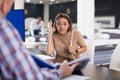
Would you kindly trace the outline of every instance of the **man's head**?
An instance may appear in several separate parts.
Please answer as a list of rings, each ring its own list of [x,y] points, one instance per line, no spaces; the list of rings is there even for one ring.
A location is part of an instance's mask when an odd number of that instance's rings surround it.
[[[1,17],[5,17],[8,12],[11,8],[14,1],[15,0],[0,0],[0,15]]]
[[[42,18],[41,17],[37,17],[37,23],[39,24],[42,20]]]

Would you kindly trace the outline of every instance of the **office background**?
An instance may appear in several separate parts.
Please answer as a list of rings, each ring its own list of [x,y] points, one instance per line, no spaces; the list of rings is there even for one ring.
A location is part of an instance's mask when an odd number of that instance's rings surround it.
[[[95,16],[115,16],[115,27],[113,28],[118,28],[120,20],[120,0],[95,0]]]
[[[59,14],[60,12],[63,13],[67,13],[71,18],[73,23],[77,23],[77,1],[73,1],[75,2],[70,2],[55,4],[49,5],[49,21],[50,19],[54,20],[54,19],[58,12]],[[37,4],[31,3],[25,3],[25,18],[30,17],[35,17],[35,18],[39,16],[41,16],[43,19],[44,20],[43,16],[44,18],[44,14],[47,14],[45,13],[44,12],[44,5],[43,4],[39,4],[35,3]]]
[[[93,28],[94,24],[93,22],[94,20],[94,12],[93,14],[94,7],[90,8],[89,6],[93,6],[94,4],[90,2],[89,4],[89,1],[84,2],[84,0],[82,3],[82,0],[80,1],[81,2],[77,1],[80,2],[75,5],[80,8],[75,11],[80,13],[78,14],[77,12],[77,15],[73,15],[77,17],[77,23],[79,23],[78,30],[79,30],[83,33],[81,34],[84,34],[88,36],[88,39],[94,39],[92,38],[94,34],[93,35],[93,31],[91,34],[91,29],[92,31],[94,30],[90,28]],[[95,16],[102,16],[111,15],[111,12],[107,12],[103,5],[104,5],[108,7],[109,6],[112,6],[110,5],[109,1],[107,2],[105,2],[105,4],[101,2],[100,5],[101,3],[102,8],[97,7],[95,6]],[[37,14],[40,16],[45,17],[43,16],[47,13],[44,13],[44,9],[43,8],[46,6],[41,4],[34,4],[36,3],[32,4],[33,5],[38,6],[38,5],[42,6],[42,8],[42,10],[41,8],[40,6],[39,8],[37,7],[36,9],[37,9],[39,10],[37,10],[35,14],[39,11],[42,14]],[[25,11],[25,17],[29,14],[29,10],[27,11],[26,12],[26,8]],[[97,14],[97,11],[101,11],[101,14]],[[113,11],[111,9],[113,8],[109,8],[108,9],[109,11]],[[34,17],[37,15],[32,15],[33,16],[30,15],[29,16]],[[36,11],[31,10],[30,12],[34,12]],[[92,42],[90,46],[95,44],[93,43]],[[114,28],[118,27],[119,26],[114,26]],[[85,3],[87,5],[82,5]],[[71,9],[68,9],[68,13],[69,11]],[[106,14],[102,14],[105,12],[106,12]],[[78,16],[79,18],[81,20],[78,20]],[[111,3],[113,0],[110,0]],[[55,4],[54,5],[50,5],[50,6],[54,6]],[[109,5],[107,6],[107,5],[109,2]],[[92,53],[94,52],[90,52],[88,53]],[[41,12],[39,9],[40,8],[41,10]],[[96,6],[97,3],[95,3]],[[114,8],[115,10],[116,8],[117,7]],[[93,42],[93,40],[90,41]],[[91,51],[93,50],[91,49],[90,49]],[[50,15],[50,10],[49,13]],[[26,2],[25,4],[27,4]],[[119,10],[118,8],[117,10]],[[112,15],[114,15],[113,13]],[[56,16],[55,14],[54,16]],[[47,16],[46,18],[48,18]],[[78,10],[80,11],[77,11]],[[24,29],[24,26],[23,27]],[[27,15],[26,14],[27,13]]]
[[[119,6],[120,0],[95,0],[95,16],[105,16],[114,15],[115,17],[115,24],[114,28],[118,28],[120,20],[120,13],[119,15],[120,11],[120,7]],[[50,5],[50,14],[49,12],[50,16],[50,20],[52,18],[53,20],[54,16],[54,15],[52,17],[52,14],[56,14],[58,11],[54,9],[56,8],[53,7],[57,7],[57,9],[61,12],[66,12],[67,9],[69,13],[70,10],[71,14],[68,13],[72,19],[73,22],[77,23],[77,18],[76,20],[77,16],[76,17],[77,13],[77,9],[76,4],[77,6],[77,1],[74,2],[71,2],[58,4]],[[43,15],[44,17],[45,12],[44,14],[44,5],[42,4],[38,4],[30,3],[32,4],[26,3],[25,4],[25,11],[23,11],[27,13],[24,15],[24,18],[29,17],[33,17],[42,16],[42,17],[44,21]],[[21,34],[22,38],[24,37],[23,33],[25,32],[22,32]],[[21,26],[22,30],[24,30],[23,27],[24,29],[24,24],[23,22],[23,26],[22,28]],[[65,9],[62,9],[63,5]],[[70,6],[71,4],[72,6],[72,7]],[[14,8],[14,5],[13,6]]]

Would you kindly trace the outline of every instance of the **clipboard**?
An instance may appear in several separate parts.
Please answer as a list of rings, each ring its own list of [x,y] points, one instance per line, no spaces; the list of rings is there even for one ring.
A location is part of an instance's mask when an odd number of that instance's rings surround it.
[[[88,57],[84,57],[86,58],[80,58],[69,62],[68,64],[71,65],[78,62],[79,63],[81,64],[78,65],[79,69],[84,69],[90,60],[90,58]]]
[[[75,60],[69,62],[68,65],[71,66],[73,64],[79,62],[77,63],[81,63],[76,67],[76,70],[80,69],[78,70],[83,69],[87,66],[87,65],[90,60],[90,58],[89,57],[85,57],[83,58],[79,58]],[[58,69],[61,64],[60,62],[60,64],[56,64],[56,66]]]

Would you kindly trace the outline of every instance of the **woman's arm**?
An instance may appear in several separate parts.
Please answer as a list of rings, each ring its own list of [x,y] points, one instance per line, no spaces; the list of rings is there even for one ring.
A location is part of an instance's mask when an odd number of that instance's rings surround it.
[[[79,31],[77,30],[75,30],[75,34],[77,38],[77,44],[79,47],[77,49],[73,46],[69,46],[68,48],[70,53],[73,54],[80,54],[86,51],[87,49],[87,47],[84,41],[83,37]]]
[[[53,53],[54,49],[53,36],[53,31],[52,22],[50,21],[48,25],[48,26],[50,30],[49,35],[48,33],[48,38],[46,50],[46,53],[50,55]]]
[[[76,53],[80,54],[86,51],[87,49],[87,47],[82,35],[81,34],[78,30],[77,32],[78,36],[78,45],[81,47],[76,49]]]

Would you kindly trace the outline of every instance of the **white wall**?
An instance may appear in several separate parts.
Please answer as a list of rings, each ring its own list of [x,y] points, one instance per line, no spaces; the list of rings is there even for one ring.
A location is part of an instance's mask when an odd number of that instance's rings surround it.
[[[91,63],[95,62],[93,61],[94,55],[94,0],[77,0],[77,12],[78,10],[77,15],[77,22],[78,30],[80,30],[80,31],[83,35],[87,35],[88,39],[87,44],[88,42],[90,46],[87,48],[91,48],[87,50],[89,50],[89,54],[91,58]]]
[[[24,0],[15,0],[14,9],[24,9]]]
[[[93,39],[94,35],[93,37],[94,31],[93,33],[94,27],[94,0],[78,0],[77,6],[78,6],[77,10],[78,8],[77,12],[78,10],[77,14],[78,14],[77,16],[77,20],[78,24],[77,22],[78,29],[83,33],[81,34],[86,34],[87,35],[89,39]]]
[[[44,19],[45,27],[49,21],[49,4],[44,4]]]

